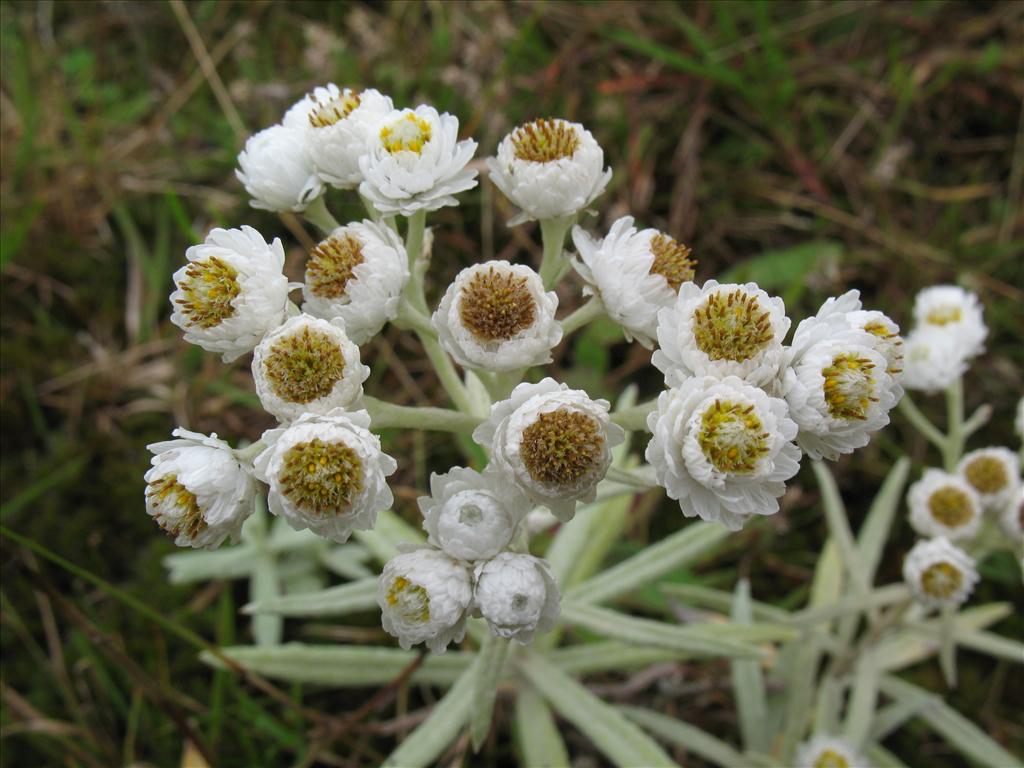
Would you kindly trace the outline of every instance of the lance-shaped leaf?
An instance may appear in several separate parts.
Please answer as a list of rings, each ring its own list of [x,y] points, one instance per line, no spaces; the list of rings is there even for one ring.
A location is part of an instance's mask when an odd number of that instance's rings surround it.
[[[832,473],[823,461],[811,461],[812,466],[821,490],[823,506],[831,538],[837,545],[847,576],[856,593],[866,593],[869,588],[866,569],[851,531],[844,506]]]
[[[669,597],[680,601],[689,605],[714,610],[722,614],[728,614],[732,609],[734,598],[734,593],[695,584],[665,584],[660,586],[662,593]],[[752,618],[758,621],[778,623],[786,623],[792,615],[784,610],[765,603],[749,600]]]
[[[533,689],[523,686],[517,694],[515,710],[516,733],[522,757],[520,763],[531,768],[559,768],[570,765],[570,758],[549,706]]]
[[[478,654],[477,671],[474,680],[472,699],[472,711],[470,723],[471,742],[475,752],[479,750],[490,728],[498,684],[509,648],[509,640],[488,633]]]
[[[868,585],[872,584],[896,513],[903,498],[903,491],[910,468],[910,460],[902,456],[893,466],[875,497],[858,534],[857,543],[862,565],[865,570],[865,580]]]
[[[766,719],[766,698],[764,680],[759,661],[737,659],[730,662],[733,691],[739,717],[744,746],[750,751],[764,751],[767,746]],[[739,625],[750,625],[752,618],[750,584],[747,579],[740,579],[737,584],[732,612],[732,621]]]
[[[292,617],[342,615],[349,613],[377,608],[376,598],[378,581],[377,577],[369,577],[361,580],[314,592],[294,594],[255,601],[243,607],[244,613],[257,614],[275,614]]]
[[[879,643],[876,655],[880,669],[884,671],[895,671],[927,659],[938,652],[939,644],[939,619],[932,619],[927,621],[910,623],[905,629],[895,632],[889,637]],[[993,603],[960,611],[954,618],[954,632],[981,630],[1001,620],[1010,614],[1013,609],[1006,603]]]
[[[748,765],[749,761],[733,747],[701,729],[674,718],[669,717],[645,708],[633,706],[621,706],[617,708],[629,718],[660,739],[694,753],[714,763],[727,768]]]
[[[910,598],[909,589],[903,584],[892,584],[861,594],[853,594],[829,604],[797,612],[783,619],[784,623],[799,627],[811,627],[837,619],[905,601]]]
[[[545,657],[565,672],[578,676],[614,670],[622,671],[649,666],[655,664],[692,658],[696,655],[689,651],[612,641],[602,641],[564,647],[545,652]]]

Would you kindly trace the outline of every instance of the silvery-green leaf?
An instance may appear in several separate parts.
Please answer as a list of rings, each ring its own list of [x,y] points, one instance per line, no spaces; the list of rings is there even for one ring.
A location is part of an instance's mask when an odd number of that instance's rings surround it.
[[[174,553],[165,557],[162,562],[169,572],[168,577],[171,583],[185,583],[221,579],[231,579],[249,576],[255,564],[255,548],[249,544],[241,544],[207,551],[202,550]]]
[[[733,693],[738,712],[743,743],[747,750],[762,751],[767,747],[767,735],[764,729],[766,722],[766,698],[764,681],[759,661],[736,659],[730,662]],[[732,622],[738,625],[750,625],[752,618],[750,583],[745,579],[741,579],[737,582],[732,612]]]
[[[844,734],[847,740],[854,745],[855,749],[860,750],[865,744],[872,722],[877,703],[880,672],[871,653],[863,653],[854,669],[851,694],[847,709],[847,715],[844,727]]]
[[[257,555],[257,562],[250,579],[250,597],[258,602],[266,602],[279,598],[281,586],[277,568],[276,558],[265,549]],[[283,634],[283,621],[280,616],[272,615],[253,616],[252,623],[253,635],[256,645],[265,647],[279,645]]]
[[[662,584],[659,588],[666,597],[676,599],[686,604],[711,609],[723,614],[728,614],[731,610],[734,598],[732,593],[695,584]],[[788,612],[771,605],[751,600],[750,605],[752,617],[758,621],[773,623],[786,623],[792,615]]]
[[[351,541],[343,545],[320,551],[317,556],[320,562],[329,570],[348,579],[356,580],[375,575],[365,564],[370,558],[370,553],[362,546]]]
[[[372,576],[361,580],[333,587],[317,592],[280,596],[252,602],[243,608],[243,612],[255,614],[276,614],[282,616],[318,616],[339,615],[378,608],[376,599],[378,578]]]
[[[425,538],[422,532],[412,527],[391,510],[384,510],[379,513],[374,529],[366,531],[355,531],[353,535],[380,563],[385,563],[394,557],[399,553],[398,545],[406,543],[413,544],[421,544],[425,542]]]
[[[545,653],[546,658],[565,672],[578,676],[607,671],[625,671],[665,662],[687,659],[695,657],[692,652],[651,646],[642,646],[613,641],[603,641],[559,648]]]
[[[808,724],[808,714],[812,708],[815,677],[821,653],[819,641],[815,635],[809,633],[806,638],[793,642],[796,652],[793,665],[785,679],[786,688],[783,693],[785,705],[780,753],[784,765],[792,765],[796,746],[801,740]]]
[[[839,618],[906,601],[910,598],[909,590],[904,584],[898,583],[875,589],[863,594],[853,594],[817,608],[810,608],[794,613],[783,619],[783,623],[798,627],[810,627]]]
[[[861,562],[865,570],[865,579],[867,584],[873,583],[875,574],[891,529],[893,520],[903,498],[903,491],[910,468],[909,458],[902,457],[896,461],[876,495],[858,534],[857,546],[860,553]]]
[[[906,622],[903,629],[895,632],[878,644],[876,655],[880,669],[884,671],[895,671],[927,659],[937,653],[939,645],[937,618],[920,622]],[[1003,603],[993,603],[960,611],[954,619],[955,631],[975,631],[983,629],[1001,620],[1011,613],[1010,605]]]
[[[748,764],[743,755],[731,746],[701,729],[681,721],[642,707],[632,706],[621,706],[617,708],[630,719],[660,739],[690,751],[713,763],[729,768]]]
[[[901,760],[879,744],[873,744],[865,750],[867,756],[872,762],[870,764],[876,768],[909,768]]]
[[[534,690],[526,686],[522,686],[517,694],[515,709],[516,734],[522,756],[522,764],[531,768],[562,768],[571,765],[567,750],[549,706]]]
[[[509,640],[489,633],[480,649],[477,662],[477,672],[474,679],[472,698],[472,712],[470,720],[471,742],[474,752],[479,751],[490,728],[498,684],[509,648]]]
[[[1007,638],[988,632],[966,629],[958,627],[953,631],[957,643],[962,646],[998,658],[1005,659],[1018,664],[1024,664],[1024,643]]]
[[[866,570],[850,528],[844,505],[832,474],[824,462],[815,460],[811,464],[821,489],[822,503],[831,538],[836,543],[849,582],[857,593],[866,593],[869,587]]]

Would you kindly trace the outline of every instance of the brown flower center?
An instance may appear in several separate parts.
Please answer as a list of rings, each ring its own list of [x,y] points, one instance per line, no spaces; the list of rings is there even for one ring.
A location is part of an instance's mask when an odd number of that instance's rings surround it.
[[[844,756],[833,750],[829,749],[825,749],[819,755],[814,762],[814,768],[850,768],[849,763]]]
[[[430,618],[430,600],[427,591],[421,586],[399,575],[391,582],[386,595],[386,602],[392,607],[405,623],[420,624],[428,622]]]
[[[516,128],[511,136],[516,158],[533,162],[550,162],[573,155],[579,146],[579,138],[575,128],[566,121],[557,119],[540,119]]]
[[[922,591],[932,597],[945,599],[950,597],[960,588],[963,578],[961,571],[951,563],[943,561],[929,566],[923,571],[921,578]]]
[[[868,411],[872,402],[879,402],[875,394],[874,365],[868,358],[859,357],[853,353],[842,353],[833,357],[832,363],[822,369],[824,397],[829,412],[834,418],[846,420],[866,420]]]
[[[505,341],[534,324],[536,316],[535,301],[529,290],[527,278],[491,267],[484,271],[476,272],[462,291],[459,307],[459,314],[462,324],[481,342]]]
[[[720,291],[709,294],[702,305],[695,310],[693,316],[695,341],[699,349],[713,360],[728,360],[740,362],[751,359],[769,344],[774,337],[769,311],[761,308],[758,297],[738,288],[728,292]]]
[[[325,101],[317,101],[308,116],[310,124],[315,128],[329,127],[344,119],[360,105],[361,98],[359,93],[346,90],[336,96]]]
[[[972,517],[972,507],[970,498],[960,489],[950,486],[939,488],[929,496],[928,501],[929,510],[933,518],[943,525],[951,529],[959,527],[969,522]]]
[[[217,326],[225,319],[234,315],[236,310],[232,303],[241,290],[237,277],[238,273],[234,268],[215,255],[204,259],[190,262],[179,285],[184,296],[175,300],[190,324],[207,329]]]
[[[343,378],[345,371],[345,363],[341,347],[332,335],[304,326],[302,329],[277,340],[271,348],[263,363],[265,374],[275,394],[283,400],[293,403],[307,403],[329,395],[337,382]]]
[[[1004,463],[996,458],[984,455],[975,458],[966,465],[964,472],[966,479],[977,491],[983,494],[989,494],[996,493],[1004,489],[1009,481],[1008,474]]]
[[[147,486],[146,495],[154,511],[153,517],[162,529],[175,536],[183,533],[192,540],[202,531],[208,527],[195,495],[177,480],[177,474],[169,474],[156,479]]]
[[[345,514],[363,487],[363,467],[361,459],[353,449],[341,442],[326,442],[317,437],[310,441],[296,444],[286,452],[279,478],[283,494],[293,503],[305,512],[321,517]]]
[[[563,408],[551,412],[541,413],[533,423],[523,431],[520,452],[528,473],[535,481],[549,485],[570,486],[577,483],[598,466],[602,458],[604,439],[599,422],[589,415],[573,410]]]
[[[765,431],[763,423],[756,413],[754,405],[717,400],[703,412],[697,440],[706,459],[720,472],[731,474],[749,474],[756,471],[758,460],[769,451],[769,433]]]
[[[344,295],[349,281],[353,276],[354,269],[364,261],[361,242],[351,234],[347,233],[339,237],[332,235],[318,244],[311,252],[306,267],[305,282],[314,296],[333,299]]]
[[[676,293],[682,284],[693,279],[696,262],[690,258],[692,250],[688,247],[663,233],[658,233],[651,239],[649,247],[655,258],[649,272],[653,274],[661,275]]]

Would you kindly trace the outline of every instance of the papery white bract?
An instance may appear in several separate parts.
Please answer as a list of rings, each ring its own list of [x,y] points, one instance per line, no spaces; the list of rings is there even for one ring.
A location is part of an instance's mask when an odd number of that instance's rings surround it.
[[[489,418],[474,430],[473,440],[490,450],[492,463],[503,479],[536,503],[545,505],[563,522],[573,518],[577,501],[588,502],[595,498],[597,483],[604,477],[611,462],[611,448],[625,440],[624,429],[609,421],[607,400],[592,400],[583,390],[572,390],[548,377],[536,384],[524,383],[517,385],[508,399],[494,404]]]
[[[815,734],[810,740],[798,746],[796,754],[796,768],[868,768],[870,764],[858,755],[852,745],[842,739],[821,734]]]
[[[506,261],[489,261],[463,269],[446,291],[430,321],[438,333],[438,341],[461,366],[492,371],[510,371],[551,362],[551,348],[558,344],[562,336],[561,325],[554,319],[559,300],[554,291],[545,292],[539,276],[526,265],[513,265]]]
[[[476,142],[472,140],[458,141],[458,119],[447,113],[440,114],[432,107],[421,105],[414,110],[408,109],[390,112],[375,123],[368,141],[367,153],[360,158],[359,165],[363,178],[358,190],[381,213],[409,216],[418,211],[431,211],[446,206],[457,205],[455,194],[471,189],[477,185],[477,172],[466,167],[476,150]]]
[[[778,498],[785,492],[785,482],[799,471],[800,449],[792,443],[797,433],[797,425],[790,419],[785,401],[774,397],[734,376],[721,379],[705,376],[685,379],[679,386],[662,393],[658,400],[658,408],[648,416],[648,427],[653,435],[644,454],[654,469],[658,482],[679,505],[684,515],[722,523],[732,530],[738,530],[751,515],[772,515],[779,510]]]
[[[579,255],[572,265],[585,281],[584,295],[593,295],[601,301],[608,315],[623,327],[627,340],[635,339],[645,347],[651,348],[655,342],[658,311],[674,304],[680,285],[693,279],[694,265],[688,248],[655,229],[636,230],[633,217],[625,216],[613,223],[606,237],[601,240],[592,239],[580,226],[573,227],[572,236]]]
[[[915,299],[914,310],[914,319],[920,329],[928,328],[947,334],[954,340],[964,358],[971,358],[983,352],[987,329],[984,320],[981,306],[976,295],[957,286],[949,285],[931,286],[919,292]]]
[[[269,486],[269,510],[282,518],[295,530],[309,529],[321,536],[340,543],[347,541],[353,531],[373,529],[379,511],[391,507],[394,499],[385,479],[397,469],[396,460],[382,452],[379,438],[369,431],[370,419],[366,411],[348,412],[338,409],[326,414],[304,414],[289,426],[266,431],[261,439],[267,446],[254,462],[256,477]]]
[[[289,283],[282,271],[285,257],[279,238],[268,244],[256,229],[244,225],[239,229],[213,229],[203,243],[189,247],[186,252],[187,264],[173,274],[176,290],[169,296],[173,309],[171,321],[183,330],[185,340],[222,355],[224,361],[229,362],[253,350],[263,336],[283,322],[287,311]]]
[[[987,447],[972,451],[964,455],[957,467],[957,472],[977,493],[984,508],[999,515],[1017,496],[1022,486],[1019,460],[1013,452],[1003,447]]]
[[[966,372],[968,365],[966,349],[954,335],[933,327],[923,326],[914,329],[905,337],[904,350],[904,369],[901,382],[906,389],[933,393],[945,390]]]
[[[307,413],[324,414],[337,408],[347,408],[358,403],[362,396],[362,384],[369,375],[369,368],[360,362],[359,348],[348,338],[342,318],[327,321],[303,313],[291,318],[263,339],[254,352],[252,368],[257,394],[263,407],[280,421],[287,422]]]
[[[958,606],[967,600],[978,578],[974,560],[942,536],[933,539],[918,541],[905,557],[903,567],[903,576],[915,597],[924,607]]]
[[[388,227],[364,219],[336,229],[315,247],[307,261],[303,289],[303,311],[317,317],[329,320],[339,317],[344,320],[346,333],[355,344],[362,345],[378,333],[385,324],[397,316],[402,292],[409,277],[408,259],[404,245],[396,233]]]
[[[560,610],[560,596],[554,577],[547,562],[541,558],[526,554],[504,552],[490,560],[478,563],[475,569],[474,605],[495,635],[516,640],[525,644],[531,642],[536,632],[544,633],[553,628]]]
[[[275,125],[251,136],[238,156],[236,175],[250,195],[252,207],[280,212],[292,211],[301,212],[323,193],[324,186],[316,172],[310,154],[306,131],[281,125]]]
[[[418,643],[425,643],[430,650],[436,653],[443,653],[449,643],[462,641],[465,631],[465,619],[472,597],[472,588],[469,571],[463,564],[438,550],[423,548],[400,554],[390,560],[385,566],[378,582],[378,602],[382,611],[382,625],[385,631],[397,638],[402,648],[407,649]]]
[[[921,536],[931,537],[942,536],[952,541],[971,538],[978,530],[982,521],[981,501],[972,487],[960,477],[933,468],[925,470],[923,477],[910,487],[907,498],[910,511],[910,523]]]
[[[237,540],[244,522],[253,511],[255,484],[249,471],[240,464],[230,446],[215,435],[208,436],[178,428],[171,433],[176,439],[152,444],[147,447],[154,455],[151,468],[145,474],[146,487],[145,496],[147,513],[166,531],[175,537],[175,545],[202,548],[218,547],[226,538]]]

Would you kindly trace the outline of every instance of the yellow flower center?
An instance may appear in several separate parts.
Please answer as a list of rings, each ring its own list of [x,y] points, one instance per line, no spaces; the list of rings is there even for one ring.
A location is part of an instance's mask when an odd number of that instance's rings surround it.
[[[962,318],[962,309],[956,305],[940,305],[933,308],[926,314],[925,319],[928,324],[943,326],[949,324],[959,322]]]
[[[880,339],[877,349],[887,359],[887,374],[895,375],[901,372],[903,359],[902,346],[902,340],[898,333],[894,331],[881,321],[870,321],[863,326],[863,330]]]
[[[755,472],[759,460],[769,452],[769,435],[766,431],[762,421],[756,413],[754,405],[717,400],[702,413],[697,440],[706,459],[718,471],[729,474],[749,474]]]
[[[572,156],[579,146],[580,142],[576,129],[567,121],[556,119],[540,119],[516,128],[512,135],[512,142],[517,159],[534,162],[550,162]]]
[[[284,401],[294,403],[307,403],[329,395],[337,382],[343,378],[345,371],[345,363],[341,347],[335,337],[327,333],[305,326],[300,330],[277,340],[264,360],[264,371],[274,393]]]
[[[598,421],[589,415],[573,410],[563,408],[554,411],[540,414],[534,422],[523,431],[520,452],[529,475],[537,482],[558,486],[569,486],[578,482],[595,469],[601,461],[604,443],[604,438]]]
[[[960,587],[964,576],[959,569],[951,563],[944,561],[933,564],[926,568],[921,575],[921,587],[924,593],[932,597],[943,599],[950,598]]]
[[[340,237],[331,236],[319,243],[311,252],[306,266],[305,281],[312,295],[323,298],[337,298],[344,295],[349,281],[352,277],[354,269],[364,261],[361,242],[351,234],[347,233]]]
[[[507,340],[534,324],[536,315],[535,302],[529,290],[527,278],[492,268],[475,273],[463,290],[459,305],[459,315],[462,323],[479,341],[486,342]]]
[[[682,284],[692,280],[694,276],[694,269],[696,262],[690,258],[692,250],[688,247],[663,233],[658,233],[651,240],[649,247],[655,258],[648,273],[660,275],[665,279],[673,291],[677,292]]]
[[[946,527],[954,529],[964,525],[971,520],[973,511],[970,498],[960,489],[950,486],[938,488],[928,497],[928,507],[933,518]]]
[[[346,90],[336,96],[325,101],[317,101],[308,116],[310,124],[315,128],[329,127],[344,119],[360,105],[361,98],[358,92]]]
[[[363,467],[361,459],[353,449],[341,442],[326,442],[317,437],[310,441],[299,443],[289,448],[285,454],[279,480],[283,494],[293,503],[305,512],[321,517],[345,514],[363,487]]]
[[[859,357],[854,353],[842,353],[834,356],[831,364],[822,369],[825,402],[831,417],[844,420],[865,420],[871,403],[879,401],[875,393],[874,364],[867,358]]]
[[[421,586],[399,575],[391,583],[386,594],[386,600],[404,622],[419,624],[428,622],[430,618],[430,600],[427,591]]]
[[[967,480],[981,494],[991,494],[996,493],[1004,489],[1009,481],[1009,477],[1004,463],[996,458],[982,455],[973,459],[965,466],[964,473]]]
[[[814,768],[850,768],[849,763],[843,755],[831,749],[824,749],[818,756],[814,762]]]
[[[169,474],[156,479],[147,486],[146,495],[154,511],[153,517],[162,529],[175,536],[184,533],[190,540],[208,527],[197,501],[197,497],[182,484],[178,482],[176,474]]]
[[[190,262],[179,285],[184,296],[175,300],[190,324],[207,329],[217,326],[225,319],[234,315],[236,310],[232,303],[241,290],[237,277],[237,271],[218,257],[212,256],[205,259]]]
[[[751,359],[767,346],[774,337],[769,312],[761,307],[757,296],[748,294],[743,289],[737,288],[728,292],[720,291],[709,294],[703,303],[695,309],[693,316],[694,336],[698,348],[713,360],[727,360],[739,362]]]
[[[380,129],[380,137],[386,150],[392,154],[408,151],[419,155],[424,147],[432,138],[432,127],[429,122],[413,113],[411,111],[389,125]]]

